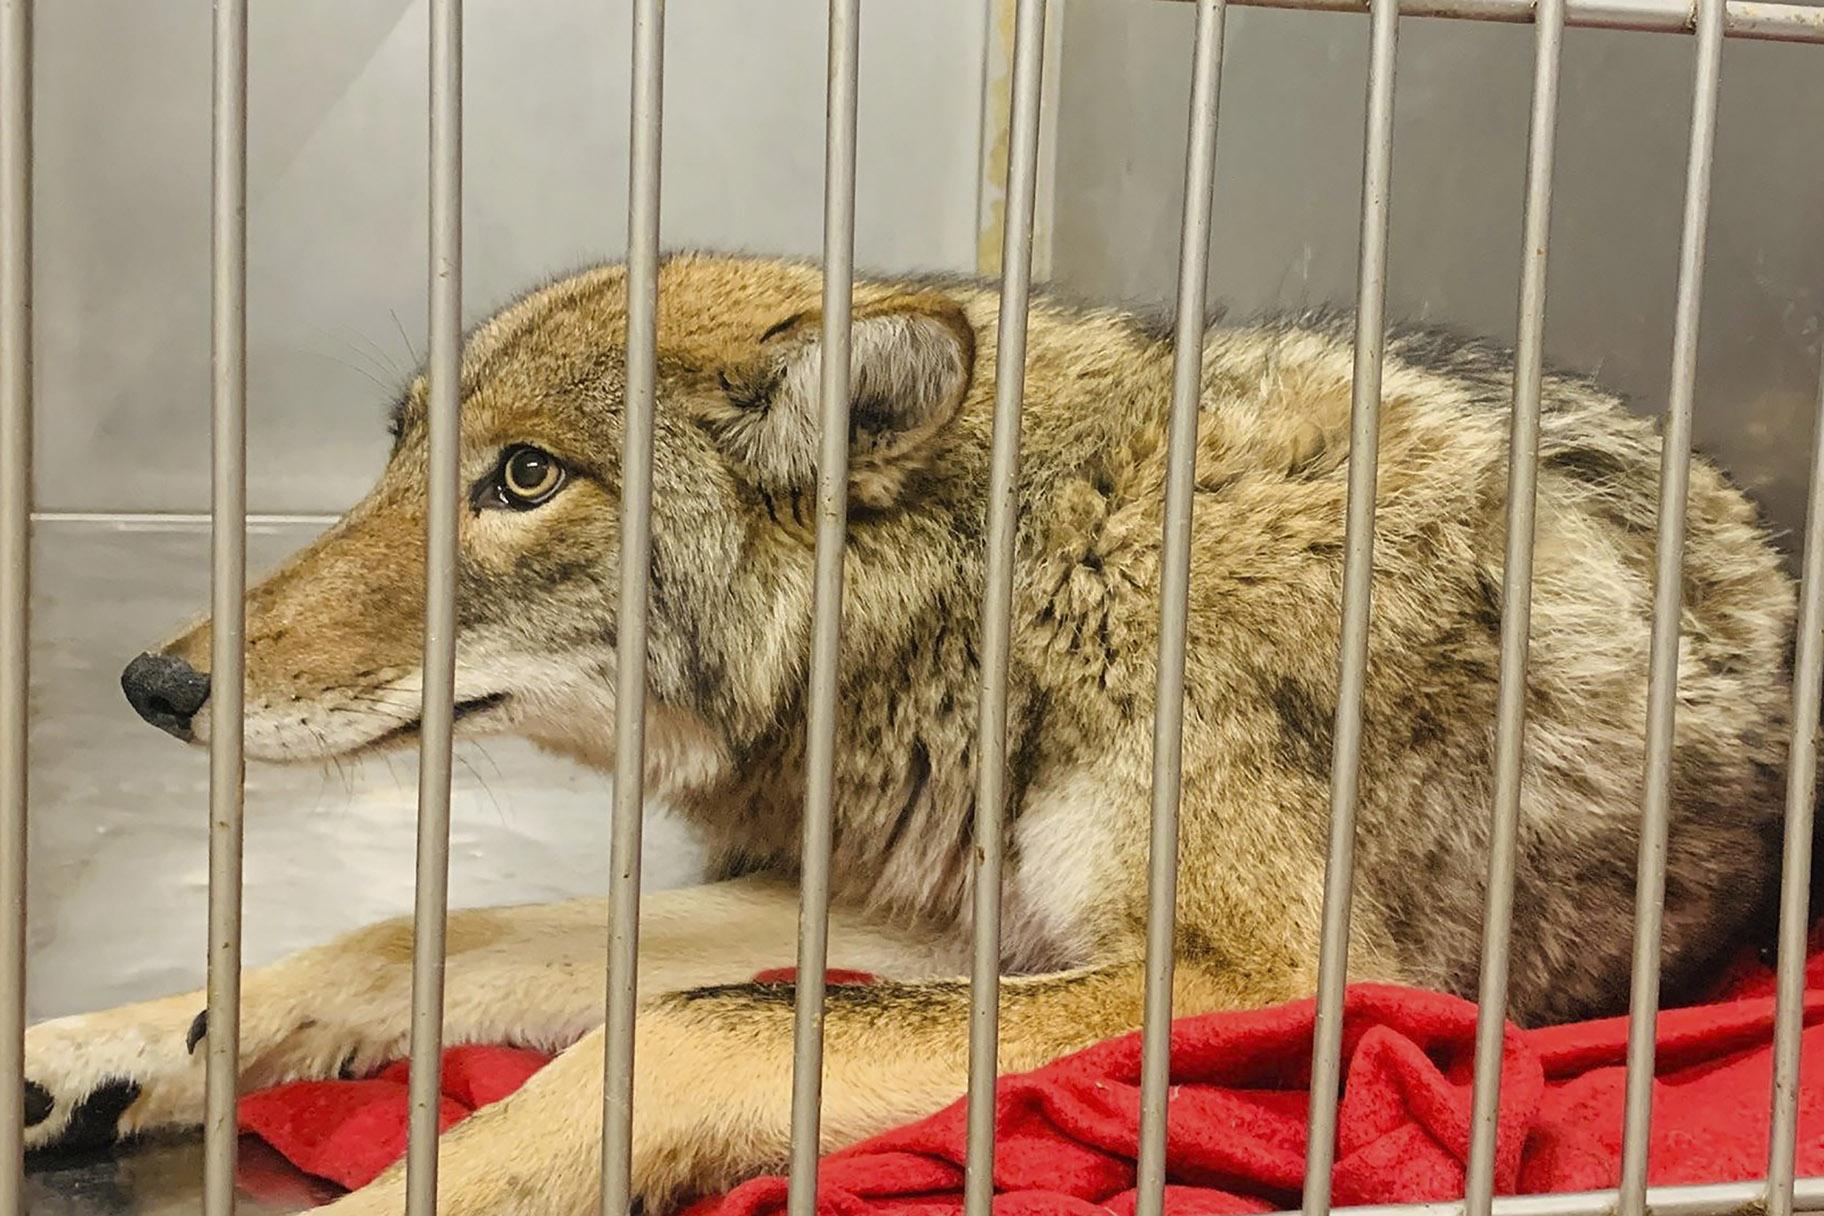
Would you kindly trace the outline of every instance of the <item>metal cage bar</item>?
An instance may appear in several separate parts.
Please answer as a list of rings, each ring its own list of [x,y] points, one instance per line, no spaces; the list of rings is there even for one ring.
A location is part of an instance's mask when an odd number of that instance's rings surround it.
[[[664,12],[663,0],[637,0],[632,7],[625,371],[615,701],[615,775],[610,865],[610,913],[604,1051],[602,1212],[607,1216],[627,1213],[631,1201],[635,1037],[645,757],[645,681],[647,660],[653,449],[657,359],[657,318],[660,229]]]
[[[1017,493],[1032,265],[1046,0],[1019,0],[1016,11],[1000,290],[995,359],[995,394],[987,514],[986,570],[983,592],[977,786],[974,850],[972,858],[973,934],[967,1112],[966,1209],[971,1216],[986,1216],[992,1203],[998,1054],[1001,916],[1006,778],[1006,728],[1014,582],[1013,561],[1018,524]]]
[[[1640,834],[1619,1207],[1620,1216],[1641,1216],[1645,1212],[1652,1089],[1654,1078],[1661,953],[1682,605],[1682,571],[1703,267],[1713,159],[1723,31],[1723,0],[1700,0],[1684,222],[1681,236],[1670,392],[1662,435],[1660,492],[1657,507],[1656,567],[1647,700],[1646,769]]]
[[[850,426],[850,385],[860,0],[830,0],[828,22],[824,244],[821,347],[820,422],[812,642],[807,729],[807,769],[795,1006],[790,1168],[788,1207],[793,1216],[812,1216],[816,1207],[828,930],[843,578],[846,539]]]
[[[1666,33],[1694,33],[1697,23],[1691,0],[1567,0],[1565,21],[1568,26]],[[1726,0],[1723,33],[1728,37],[1756,40],[1824,43],[1824,10],[1805,4],[1763,3],[1758,0]],[[1535,0],[1408,0],[1402,6],[1402,16],[1516,23],[1530,23],[1536,16]],[[1231,0],[1241,5],[1292,10],[1368,13],[1372,0]]]
[[[1818,414],[1815,423],[1796,639],[1791,742],[1789,753],[1778,950],[1774,1044],[1774,1084],[1770,1131],[1767,1216],[1791,1216],[1795,1208],[1795,1169],[1801,1035],[1803,1028],[1805,976],[1817,769],[1817,736],[1824,685],[1824,366],[1821,362]]]
[[[204,1209],[208,1216],[231,1216],[235,1208],[235,1173],[239,1131],[237,1118],[243,857],[246,534],[246,300],[247,0],[217,0],[214,6],[212,264],[212,559],[208,933]]]
[[[1341,644],[1331,773],[1330,826],[1320,948],[1303,1208],[1306,1216],[1325,1216],[1329,1208],[1340,1078],[1343,1002],[1346,983],[1353,884],[1356,798],[1360,771],[1363,698],[1369,632],[1382,367],[1384,351],[1384,311],[1399,0],[1376,0],[1372,8],[1364,148],[1358,284],[1344,555]]]
[[[1564,0],[1539,0],[1513,389],[1492,808],[1475,1049],[1470,1151],[1465,1182],[1468,1216],[1489,1216],[1493,1197],[1499,1097],[1505,1037],[1525,723],[1526,675],[1529,647],[1549,233],[1560,69],[1564,26]]]
[[[1193,64],[1178,275],[1162,553],[1159,655],[1156,684],[1142,1044],[1139,1140],[1136,1183],[1138,1216],[1162,1216],[1164,1203],[1174,965],[1179,822],[1192,522],[1206,324],[1205,302],[1210,255],[1217,127],[1227,0],[1199,0],[1193,44]]]
[[[460,518],[459,461],[461,327],[461,161],[462,0],[431,0],[430,15],[429,136],[428,445],[424,635],[410,1045],[410,1118],[406,1175],[408,1216],[432,1216],[436,1209],[446,926],[447,922],[452,744],[454,719],[457,544]]]
[[[0,924],[0,1102],[0,1213],[23,1212],[23,1149],[25,1089],[23,1042],[25,1028],[30,576],[30,518],[32,494],[32,8],[30,0],[0,0]]]
[[[1648,1209],[1656,1216],[1737,1216],[1754,1212],[1766,1193],[1764,1180],[1744,1182],[1649,1187],[1646,1193]],[[1615,1216],[1619,1195],[1616,1189],[1596,1191],[1499,1196],[1493,1202],[1493,1216]],[[1426,1203],[1352,1206],[1333,1208],[1330,1216],[1468,1216],[1464,1202]],[[1824,1178],[1799,1179],[1795,1192],[1797,1209],[1810,1212],[1824,1211]],[[1274,1216],[1295,1216],[1288,1211]]]

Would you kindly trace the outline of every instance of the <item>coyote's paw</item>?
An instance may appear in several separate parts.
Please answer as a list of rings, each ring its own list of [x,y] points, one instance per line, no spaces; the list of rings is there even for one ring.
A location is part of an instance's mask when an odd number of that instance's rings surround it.
[[[187,1015],[173,1002],[159,1002],[105,1013],[62,1018],[29,1028],[25,1040],[25,1137],[28,1150],[97,1148],[146,1131],[201,1122],[204,1067],[197,1041],[206,1030],[206,1020],[195,1007]]]
[[[144,1134],[198,1127],[203,1117],[209,1020],[201,993],[50,1021],[27,1029],[25,1043],[25,1144],[30,1151],[93,1149]],[[244,993],[238,1084],[242,1092],[294,1080],[353,1075],[356,1070],[382,1062],[393,1045],[384,1027],[379,1035],[354,1032],[348,1019],[300,1015],[301,1001],[267,999],[270,985],[250,985]]]

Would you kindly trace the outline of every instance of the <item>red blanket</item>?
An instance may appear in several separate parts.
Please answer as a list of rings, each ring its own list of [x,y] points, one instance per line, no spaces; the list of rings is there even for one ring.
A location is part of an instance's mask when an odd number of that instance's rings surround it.
[[[1182,1214],[1257,1212],[1295,1206],[1302,1177],[1313,1004],[1306,1001],[1263,1011],[1181,1018],[1173,1028],[1167,1211]],[[1467,1002],[1427,992],[1363,985],[1348,991],[1334,1199],[1338,1205],[1454,1199],[1463,1195],[1475,1013]],[[1661,1014],[1649,1174],[1655,1183],[1749,1180],[1765,1169],[1771,1085],[1772,976],[1746,959],[1725,978],[1711,1004]],[[996,1176],[1000,1215],[1131,1212],[1138,1117],[1139,1041],[1131,1034],[999,1083]],[[1508,1030],[1503,1076],[1496,1187],[1506,1194],[1607,1188],[1618,1180],[1626,1022],[1613,1019],[1533,1031]],[[246,1096],[241,1103],[241,1124],[307,1172],[347,1186],[361,1186],[403,1153],[407,1107],[403,1062],[365,1081],[299,1083]],[[966,1115],[961,1101],[941,1113],[825,1158],[819,1209],[834,1215],[955,1213],[961,1206]],[[535,1052],[467,1046],[445,1053],[443,1127],[513,1090],[547,1060]],[[1808,969],[1799,1137],[1800,1173],[1824,1174],[1824,939],[1815,936]],[[785,1210],[785,1181],[763,1177],[694,1207],[690,1216],[756,1216]]]

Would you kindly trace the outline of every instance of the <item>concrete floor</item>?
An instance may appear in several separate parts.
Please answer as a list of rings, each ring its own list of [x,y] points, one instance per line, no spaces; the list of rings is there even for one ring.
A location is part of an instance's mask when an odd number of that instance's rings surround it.
[[[208,601],[207,525],[143,519],[130,521],[42,521],[35,531],[28,1016],[35,1020],[201,987],[205,968],[207,757],[140,723],[119,692],[118,672],[134,655],[164,639]],[[337,766],[282,768],[250,765],[247,775],[245,959],[251,966],[360,924],[411,911],[416,756],[403,754]],[[611,783],[513,740],[458,745],[453,809],[450,896],[454,907],[551,900],[602,892],[607,871]],[[30,1164],[30,1211],[37,1216],[195,1212],[200,1194],[200,1144],[184,1143]],[[254,1144],[243,1143],[243,1210],[256,1216],[299,1210],[333,1196]],[[699,874],[699,855],[679,823],[655,812],[646,829],[644,880],[650,890],[689,883]],[[250,529],[249,570],[269,567],[315,534],[314,524],[289,522]]]

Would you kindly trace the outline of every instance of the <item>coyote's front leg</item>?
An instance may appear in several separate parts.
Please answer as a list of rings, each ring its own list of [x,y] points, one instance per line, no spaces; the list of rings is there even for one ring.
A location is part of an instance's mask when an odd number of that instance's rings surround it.
[[[637,1196],[651,1216],[690,1198],[782,1166],[789,1152],[793,988],[789,985],[739,984],[662,996],[644,1005],[637,1024],[633,1168]],[[469,1119],[444,1137],[439,1168],[439,1211],[449,1216],[578,1216],[598,1210],[603,1046],[600,1030],[581,1041],[512,1096]],[[966,1088],[968,985],[954,980],[831,988],[826,1011],[822,1150],[832,1150],[942,1108]],[[1050,976],[1009,979],[1003,989],[1001,1068],[1023,1070],[1138,1025],[1141,1008],[1140,967],[1124,964]],[[1245,991],[1187,964],[1180,969],[1175,1009],[1182,1014],[1280,999],[1294,991]],[[397,1166],[371,1185],[325,1208],[323,1216],[393,1216],[403,1202],[404,1170]]]
[[[30,1027],[26,1040],[28,1149],[97,1147],[131,1135],[197,1126],[202,1114],[207,1017],[201,992],[57,1020]],[[411,923],[404,918],[371,927],[245,973],[240,1084],[245,1091],[286,1081],[360,1074],[407,1053],[409,1032]],[[605,987],[606,900],[581,900],[561,904],[452,912],[449,922],[445,1030],[446,1043],[509,1043],[556,1051],[571,1044],[601,1022]],[[642,902],[641,990],[651,994],[746,979],[765,968],[791,964],[796,933],[797,891],[788,885],[752,879],[654,894]],[[834,964],[897,975],[930,975],[955,966],[943,947],[918,935],[878,928],[839,909],[831,925]]]

